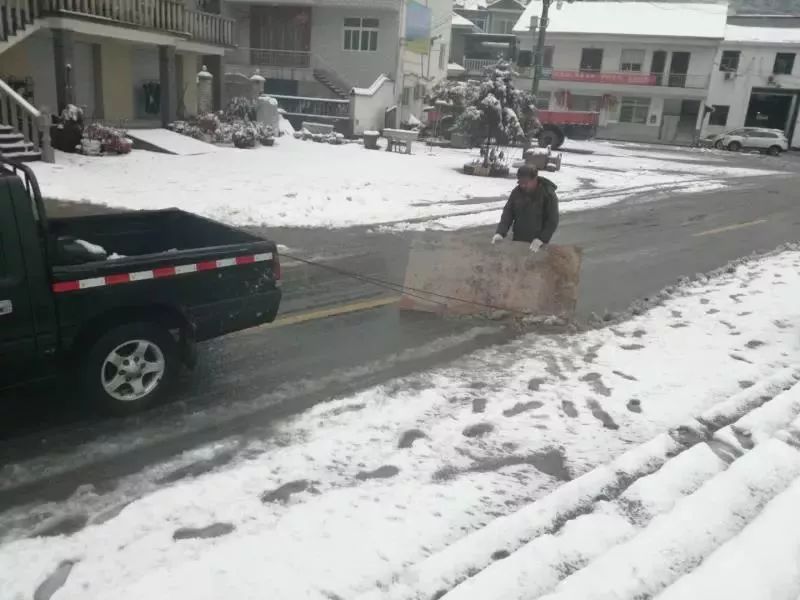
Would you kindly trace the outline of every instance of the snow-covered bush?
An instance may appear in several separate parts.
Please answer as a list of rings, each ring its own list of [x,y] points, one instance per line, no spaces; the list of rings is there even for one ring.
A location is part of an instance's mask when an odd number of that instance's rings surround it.
[[[257,118],[257,106],[255,101],[245,97],[235,97],[230,100],[228,104],[222,112],[221,117],[224,122],[246,121],[251,121],[255,122]]]
[[[257,128],[251,123],[246,121],[244,121],[233,126],[232,137],[233,145],[237,148],[251,148],[255,147],[258,136]]]
[[[83,135],[84,139],[92,140],[100,142],[102,153],[128,154],[131,151],[133,143],[131,139],[127,137],[126,131],[97,123],[94,123],[85,128]]]

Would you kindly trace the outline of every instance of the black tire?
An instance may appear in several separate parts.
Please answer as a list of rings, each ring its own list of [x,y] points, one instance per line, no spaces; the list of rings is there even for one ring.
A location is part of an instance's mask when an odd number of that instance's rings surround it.
[[[564,136],[557,131],[550,129],[545,129],[538,135],[538,143],[540,147],[544,148],[548,146],[554,150],[560,148],[564,141]]]
[[[718,140],[714,143],[714,147],[721,150],[725,148],[724,147],[722,140]]]
[[[134,322],[115,327],[104,334],[92,345],[82,367],[83,386],[88,398],[95,408],[104,413],[116,416],[130,415],[146,409],[160,401],[177,376],[180,364],[177,344],[167,329],[154,323],[146,322]],[[113,387],[116,376],[123,378],[115,393],[126,398],[116,397],[109,392],[104,381]],[[163,361],[161,371],[141,373],[142,368],[133,362],[155,368]],[[126,379],[122,369],[135,369],[140,368],[139,374]],[[118,360],[126,356],[125,366],[116,366],[108,361],[112,359],[112,355]],[[142,347],[146,348],[139,360],[138,353]],[[134,384],[141,386],[136,390]],[[133,385],[126,382],[133,381]]]
[[[731,141],[728,145],[727,149],[733,152],[737,152],[741,151],[742,147],[742,144],[736,141]]]
[[[767,154],[771,156],[778,156],[781,154],[782,150],[783,149],[776,145],[773,145],[767,149]]]

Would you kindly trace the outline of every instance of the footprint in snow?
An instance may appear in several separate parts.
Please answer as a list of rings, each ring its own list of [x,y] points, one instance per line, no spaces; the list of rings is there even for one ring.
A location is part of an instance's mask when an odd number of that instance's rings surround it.
[[[636,377],[614,369],[613,374],[614,374],[627,380],[632,381],[639,381]]]
[[[469,438],[480,437],[494,430],[494,426],[489,423],[476,423],[478,424],[471,425],[465,428],[462,432],[464,436]]]
[[[571,418],[578,418],[578,412],[573,402],[568,400],[562,400],[562,409],[567,416]]]
[[[532,378],[528,384],[528,389],[532,391],[537,391],[540,389],[541,385],[545,383],[547,379],[541,378]]]
[[[487,402],[485,398],[474,398],[472,402],[472,413],[483,413],[485,409]]]
[[[611,397],[612,389],[603,384],[602,376],[596,372],[591,372],[580,379],[580,380],[588,383],[595,393],[597,393],[607,397]]]
[[[631,399],[627,404],[627,409],[632,412],[637,413],[641,413],[642,409],[640,400],[636,399]]]
[[[365,471],[360,472],[356,475],[356,479],[360,480],[381,479],[391,478],[397,475],[400,471],[398,467],[390,465],[386,465],[369,472]]]
[[[407,431],[403,433],[397,446],[402,449],[406,448],[410,448],[416,440],[428,437],[420,430],[416,429],[412,429]]]
[[[627,345],[623,345],[620,347],[624,350],[639,350],[644,349],[645,346],[644,346],[640,344],[629,344]]]
[[[542,407],[544,403],[537,401],[531,401],[524,403],[518,403],[511,408],[502,412],[505,417],[512,417],[520,414],[524,412]]]
[[[600,420],[604,427],[613,430],[619,429],[619,427],[613,419],[601,406],[596,400],[591,399],[587,401],[587,405],[596,419]]]
[[[287,483],[272,491],[264,492],[261,497],[262,503],[274,503],[278,502],[283,504],[287,503],[292,495],[309,490],[310,486],[310,482],[306,480],[295,480]]]
[[[176,530],[173,534],[173,540],[177,541],[189,539],[210,539],[224,536],[234,531],[235,526],[229,523],[216,523],[202,528],[181,528]]]
[[[750,340],[745,344],[747,348],[752,349],[756,349],[766,344],[762,341],[758,340]]]
[[[754,364],[749,360],[739,355],[731,353],[729,356],[733,359],[739,361],[744,362],[750,364]]]
[[[35,590],[33,596],[33,600],[50,600],[55,593],[65,584],[73,567],[77,561],[63,561]]]

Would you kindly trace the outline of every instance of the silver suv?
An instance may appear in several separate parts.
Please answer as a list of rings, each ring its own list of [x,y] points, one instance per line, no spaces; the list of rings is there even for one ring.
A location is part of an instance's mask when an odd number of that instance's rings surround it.
[[[788,150],[789,145],[783,131],[777,129],[757,128],[743,128],[727,132],[717,140],[715,145],[733,151],[739,151],[743,149],[755,149],[763,151],[771,155],[776,156],[783,152]]]

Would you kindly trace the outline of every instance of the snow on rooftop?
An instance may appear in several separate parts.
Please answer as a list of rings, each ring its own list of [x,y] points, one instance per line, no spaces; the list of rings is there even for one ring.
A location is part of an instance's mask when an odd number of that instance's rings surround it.
[[[561,9],[550,7],[548,33],[626,35],[722,39],[725,33],[728,4],[717,4],[654,2],[617,2],[598,1],[563,3]],[[529,4],[514,28],[515,33],[529,33],[531,17],[541,15],[542,3],[535,0]]]
[[[477,29],[476,25],[468,19],[456,13],[453,13],[452,18],[451,26],[459,28],[464,27],[473,28]]]
[[[800,28],[755,27],[734,25],[727,25],[725,32],[725,42],[753,43],[776,44],[800,44]]]
[[[457,0],[453,3],[455,7],[465,10],[482,10],[486,9],[488,4],[487,0]]]

